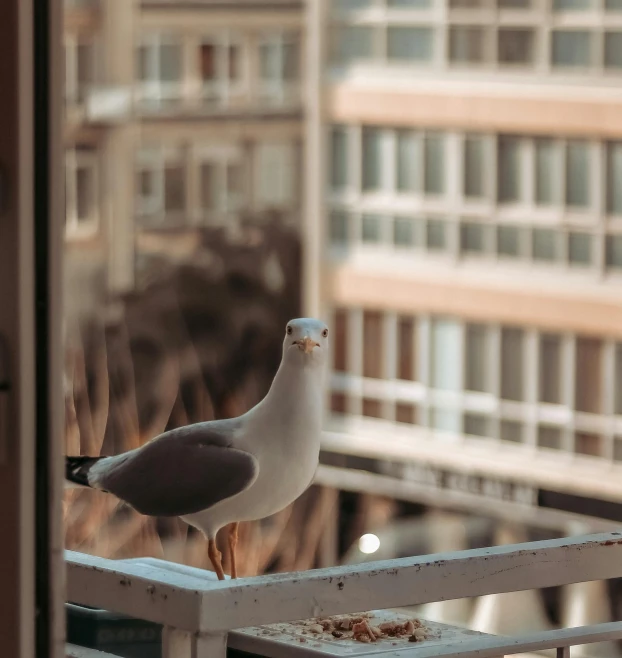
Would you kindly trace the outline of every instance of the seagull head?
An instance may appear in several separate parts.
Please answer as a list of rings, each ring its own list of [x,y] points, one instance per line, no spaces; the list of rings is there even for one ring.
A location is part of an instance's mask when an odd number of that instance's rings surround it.
[[[327,325],[322,321],[312,318],[300,318],[289,321],[286,326],[283,352],[286,359],[296,359],[311,360],[314,362],[324,362],[328,349],[328,337],[329,331]]]

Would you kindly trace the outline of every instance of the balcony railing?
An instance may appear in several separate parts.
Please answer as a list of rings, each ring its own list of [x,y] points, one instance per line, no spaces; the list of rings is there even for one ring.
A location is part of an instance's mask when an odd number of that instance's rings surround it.
[[[609,533],[415,557],[355,565],[218,582],[207,571],[204,578],[191,575],[180,565],[152,560],[119,562],[67,551],[68,599],[75,603],[108,610],[164,625],[162,658],[222,658],[226,656],[227,635],[230,630],[315,617],[416,605],[432,602],[608,579],[622,576],[622,532]],[[513,637],[484,635],[458,643],[424,644],[392,651],[390,655],[402,658],[485,658],[557,648],[558,658],[566,657],[570,646],[622,639],[622,621],[576,628],[555,630]]]

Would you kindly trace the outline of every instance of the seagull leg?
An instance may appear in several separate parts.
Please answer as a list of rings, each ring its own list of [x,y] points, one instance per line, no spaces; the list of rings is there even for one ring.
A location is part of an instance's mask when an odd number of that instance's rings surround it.
[[[215,539],[210,538],[208,541],[208,555],[212,564],[217,575],[219,580],[224,580],[225,578],[224,572],[222,566],[221,560],[220,553],[216,546]]]
[[[236,553],[236,548],[238,540],[238,531],[239,523],[237,522],[231,525],[229,529],[228,541],[229,547],[230,558],[231,566],[231,578],[236,580],[237,576]]]

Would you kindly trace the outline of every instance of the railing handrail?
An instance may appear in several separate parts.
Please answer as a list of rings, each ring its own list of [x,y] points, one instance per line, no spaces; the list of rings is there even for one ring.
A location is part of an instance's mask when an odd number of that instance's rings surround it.
[[[431,602],[613,578],[622,576],[622,531],[577,537],[566,538],[353,565],[219,582],[138,564],[121,563],[67,551],[68,579],[68,599],[75,603],[100,607],[192,632],[217,633],[239,628],[320,616],[421,604]]]

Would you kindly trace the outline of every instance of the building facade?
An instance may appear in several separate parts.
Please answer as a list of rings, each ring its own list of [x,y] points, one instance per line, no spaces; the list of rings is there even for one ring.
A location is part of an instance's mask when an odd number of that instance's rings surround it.
[[[322,220],[310,232],[319,255],[318,280],[307,279],[307,297],[316,311],[332,317],[334,354],[328,451],[417,464],[401,477],[420,483],[536,506],[547,496],[573,495],[601,501],[622,503],[622,306],[619,301],[622,279],[622,6],[619,0],[345,0],[324,4],[323,10],[309,13],[320,27],[308,26],[325,61],[323,76],[315,81],[323,104],[310,118],[330,175],[316,185]]]

